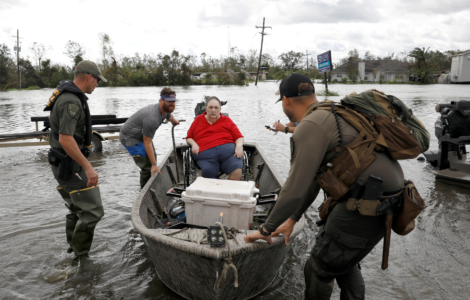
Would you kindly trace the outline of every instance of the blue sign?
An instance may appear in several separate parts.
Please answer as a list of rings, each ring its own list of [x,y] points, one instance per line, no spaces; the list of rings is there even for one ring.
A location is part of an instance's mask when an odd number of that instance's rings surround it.
[[[318,60],[318,68],[320,73],[325,73],[323,72],[331,71],[331,51],[327,51],[327,52],[321,54],[317,56]]]

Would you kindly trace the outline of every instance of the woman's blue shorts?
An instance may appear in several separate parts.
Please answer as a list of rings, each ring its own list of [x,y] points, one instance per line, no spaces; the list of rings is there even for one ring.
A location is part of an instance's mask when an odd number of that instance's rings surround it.
[[[235,144],[230,143],[228,144],[221,145],[211,148],[210,148],[198,153],[198,157],[192,153],[192,158],[202,170],[202,177],[207,178],[217,178],[219,170],[228,175],[237,169],[241,169],[243,167],[243,163],[242,158],[238,158],[234,156],[235,152]]]

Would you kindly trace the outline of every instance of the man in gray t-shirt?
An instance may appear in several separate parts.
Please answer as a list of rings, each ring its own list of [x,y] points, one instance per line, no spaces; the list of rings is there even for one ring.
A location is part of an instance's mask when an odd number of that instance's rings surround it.
[[[137,165],[141,168],[140,177],[141,188],[143,188],[154,172],[161,173],[157,165],[155,149],[152,142],[156,131],[166,118],[174,125],[180,124],[170,113],[174,111],[177,99],[175,92],[169,88],[164,88],[160,94],[159,103],[147,106],[141,109],[131,116],[123,125],[120,132],[120,140],[123,146],[127,149]]]

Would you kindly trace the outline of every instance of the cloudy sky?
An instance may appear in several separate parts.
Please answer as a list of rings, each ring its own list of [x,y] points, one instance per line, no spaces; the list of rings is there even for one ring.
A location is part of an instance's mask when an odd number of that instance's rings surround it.
[[[46,55],[54,62],[70,64],[69,59],[63,52],[66,42],[70,40],[81,43],[86,49],[85,58],[96,60],[100,57],[98,33],[108,33],[114,43],[113,49],[117,55],[132,56],[136,53],[169,53],[174,49],[183,54],[199,55],[204,52],[215,57],[228,54],[229,44],[245,55],[249,49],[260,49],[261,36],[255,26],[260,26],[265,16],[268,35],[264,39],[263,53],[268,53],[275,57],[284,52],[292,50],[316,55],[331,49],[334,62],[346,56],[349,50],[356,48],[361,56],[368,50],[375,55],[384,56],[389,52],[398,53],[411,50],[415,47],[430,47],[434,50],[470,49],[470,1],[466,0],[315,0],[311,1],[293,0],[260,0],[240,1],[218,0],[156,1],[132,0],[128,1],[94,0],[0,0],[0,43],[13,47],[16,42],[16,30],[19,29],[22,46],[22,56],[34,56],[29,49],[34,41],[54,48]]]

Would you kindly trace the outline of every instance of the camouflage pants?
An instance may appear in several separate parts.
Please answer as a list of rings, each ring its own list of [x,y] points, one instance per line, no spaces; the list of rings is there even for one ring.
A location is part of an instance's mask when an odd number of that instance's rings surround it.
[[[311,254],[304,267],[304,273],[306,286],[305,295],[305,299],[311,300],[316,299],[321,300],[326,299],[330,299],[333,289],[335,278],[341,291],[340,300],[359,299],[365,299],[365,284],[360,270],[358,264],[375,246],[383,237],[384,233],[384,219],[380,217],[361,216],[357,211],[350,211],[345,208],[345,201],[337,205],[330,215],[326,224],[320,228],[316,238],[316,242],[312,250]]]
[[[53,174],[59,184],[57,190],[64,200],[69,212],[66,216],[66,237],[67,241],[70,246],[68,252],[74,252],[76,256],[87,254],[90,250],[94,235],[94,229],[104,214],[104,212],[98,187],[91,189],[86,189],[88,179],[83,169],[75,162],[73,162],[73,174],[70,179],[66,181],[58,179],[59,167],[51,166]],[[79,189],[84,191],[80,193],[74,193],[73,198],[70,193]],[[81,178],[75,175],[73,175],[77,172]]]

